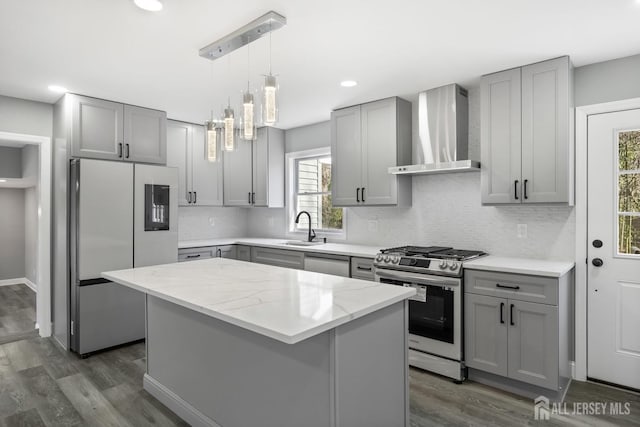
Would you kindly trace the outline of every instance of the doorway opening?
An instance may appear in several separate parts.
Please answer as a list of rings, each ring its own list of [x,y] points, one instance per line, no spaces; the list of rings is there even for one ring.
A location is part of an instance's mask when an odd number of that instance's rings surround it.
[[[38,136],[0,132],[0,234],[1,238],[0,251],[0,343],[18,340],[31,336],[49,336],[51,332],[50,279],[51,187],[51,138]]]

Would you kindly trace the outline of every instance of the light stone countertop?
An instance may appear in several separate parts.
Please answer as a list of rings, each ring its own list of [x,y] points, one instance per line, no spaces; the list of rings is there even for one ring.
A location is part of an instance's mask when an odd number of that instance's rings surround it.
[[[221,258],[146,267],[101,273],[104,278],[271,338],[291,345],[401,301],[415,294],[415,289],[361,280]]]
[[[351,256],[359,257],[372,258],[384,247],[380,246],[369,246],[349,244],[331,243],[309,246],[297,246],[284,244],[286,241],[295,239],[251,238],[221,238],[219,239],[180,241],[178,245],[178,249],[213,246],[219,246],[237,244],[242,244],[250,246],[256,246],[299,251]]]
[[[492,255],[465,262],[464,269],[501,272],[550,277],[561,277],[573,269],[575,262],[530,259],[490,256]]]

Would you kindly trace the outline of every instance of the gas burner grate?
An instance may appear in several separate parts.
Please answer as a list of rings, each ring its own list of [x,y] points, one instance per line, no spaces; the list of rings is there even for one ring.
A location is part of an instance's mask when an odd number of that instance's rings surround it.
[[[401,254],[405,256],[430,256],[434,252],[446,250],[451,250],[454,248],[448,247],[432,246],[428,247],[412,246],[402,246],[380,250],[384,254],[397,253]]]

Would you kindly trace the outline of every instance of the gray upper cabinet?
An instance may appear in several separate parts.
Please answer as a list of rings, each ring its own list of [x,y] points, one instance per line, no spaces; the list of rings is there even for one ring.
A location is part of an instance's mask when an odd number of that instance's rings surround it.
[[[66,94],[65,98],[70,116],[69,122],[71,131],[71,154],[75,157],[109,160],[117,160],[147,163],[166,164],[166,113],[161,111],[126,105],[110,101],[72,94]]]
[[[332,202],[334,206],[409,206],[411,202],[411,177],[388,174],[388,167],[410,164],[411,160],[411,103],[402,99],[394,97],[334,111],[331,116],[332,184]]]
[[[568,57],[559,58],[484,76],[481,83],[481,124],[482,202],[486,204],[525,203],[554,203],[573,204],[573,110],[572,67]]]
[[[284,175],[285,171],[284,158],[284,132],[280,129],[269,127],[258,128],[257,139],[252,142],[239,140],[234,151],[224,153],[224,205],[246,207],[252,206],[267,207],[284,207]]]
[[[179,205],[184,206],[222,206],[222,195],[222,161],[210,162],[207,158],[205,134],[205,126],[170,120],[167,123],[167,165],[179,168]],[[217,157],[221,158],[220,150]]]
[[[124,144],[123,140],[124,118],[124,108],[123,104],[71,94],[66,94],[71,110],[71,136],[72,156],[77,157],[110,160],[121,160],[123,156]]]
[[[128,105],[124,105],[124,156],[125,160],[135,162],[161,164],[166,164],[166,112]]]

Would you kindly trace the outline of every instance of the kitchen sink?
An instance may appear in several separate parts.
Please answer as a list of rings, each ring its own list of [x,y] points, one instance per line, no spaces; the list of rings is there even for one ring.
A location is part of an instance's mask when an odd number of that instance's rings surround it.
[[[297,246],[312,246],[321,245],[325,243],[322,241],[313,241],[311,242],[307,241],[303,241],[294,240],[290,241],[286,241],[285,243],[286,245]]]

